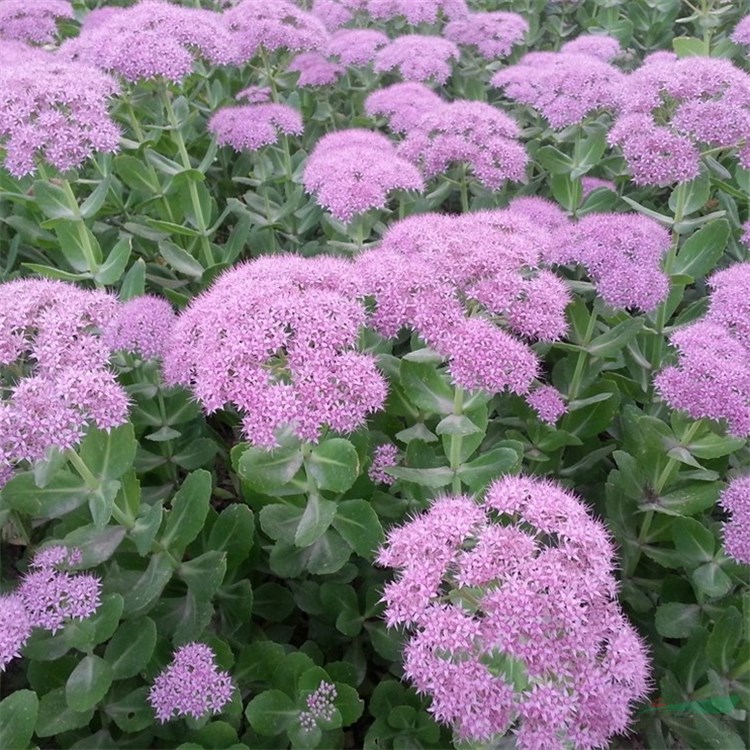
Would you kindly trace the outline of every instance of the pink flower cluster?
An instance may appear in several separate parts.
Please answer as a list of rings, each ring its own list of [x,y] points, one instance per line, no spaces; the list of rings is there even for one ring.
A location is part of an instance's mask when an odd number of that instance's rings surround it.
[[[553,341],[566,332],[565,309],[570,297],[561,278],[541,267],[542,259],[549,250],[550,236],[512,210],[492,210],[453,216],[430,214],[414,216],[391,225],[380,246],[358,256],[356,263],[366,288],[376,305],[371,324],[383,336],[393,336],[403,327],[411,328],[430,346],[448,360],[448,368],[454,382],[461,388],[527,394],[539,371],[539,359],[528,345],[496,324],[501,323],[518,336]]]
[[[499,109],[483,102],[464,100],[458,100],[435,108],[424,116],[416,127],[410,130],[398,151],[399,155],[419,165],[427,178],[446,172],[452,163],[464,163],[469,165],[475,177],[488,189],[497,190],[508,180],[522,180],[528,159],[524,146],[517,141],[520,131],[515,121]]]
[[[144,294],[119,305],[115,318],[104,328],[104,342],[111,351],[124,351],[139,355],[144,359],[163,358],[176,316],[171,306],[165,299]]]
[[[394,483],[394,478],[387,474],[385,469],[395,466],[398,462],[398,456],[399,452],[397,446],[391,443],[383,443],[375,448],[373,453],[372,462],[368,471],[369,478],[375,483],[390,484]]]
[[[212,649],[205,644],[193,642],[182,646],[174,652],[172,662],[156,677],[148,695],[149,702],[153,708],[159,721],[164,723],[174,718],[189,717],[199,719],[209,714],[218,713],[231,699],[234,689],[229,673],[221,671],[217,668],[215,655]]]
[[[433,81],[439,84],[444,84],[452,74],[452,63],[460,59],[460,50],[452,41],[440,37],[415,34],[406,34],[398,37],[382,48],[375,54],[374,69],[378,74],[397,70],[405,81],[420,82]]]
[[[553,425],[567,412],[567,407],[560,393],[552,386],[542,386],[537,388],[530,394],[526,398],[528,403],[537,413],[540,419],[548,424]]]
[[[68,0],[15,0],[1,0],[0,5],[0,39],[47,44],[54,42],[57,35],[57,19],[74,19],[73,8]]]
[[[55,545],[38,552],[30,563],[32,571],[24,575],[21,584],[15,592],[0,597],[0,671],[4,670],[7,663],[18,656],[34,628],[50,630],[53,634],[63,627],[66,621],[71,619],[84,620],[94,614],[100,603],[100,578],[89,574],[73,574],[60,569],[79,565],[81,561],[81,550]]]
[[[383,32],[373,29],[343,29],[331,35],[326,51],[329,56],[336,58],[345,66],[364,66],[373,61],[377,51],[388,43],[389,39]]]
[[[465,496],[445,496],[434,500],[427,511],[391,531],[377,558],[378,564],[398,570],[396,579],[384,587],[385,617],[388,627],[405,626],[410,634],[404,650],[404,671],[419,693],[431,696],[430,711],[438,722],[451,725],[460,741],[486,743],[511,731],[520,750],[572,746],[586,750],[606,746],[611,736],[627,730],[635,703],[648,692],[649,668],[644,643],[619,609],[613,561],[614,549],[604,525],[592,518],[581,500],[550,481],[529,477],[506,477],[492,483],[481,503]]]
[[[463,17],[468,11],[465,0],[365,0],[366,9],[372,18],[379,20],[391,20],[402,17],[411,25],[428,24],[436,23],[440,14],[447,18]]]
[[[446,103],[433,91],[422,83],[402,82],[378,89],[369,94],[365,101],[365,112],[372,117],[379,116],[387,118],[390,130],[396,133],[407,133],[416,128],[427,114]]]
[[[581,54],[595,57],[604,61],[610,61],[618,56],[622,53],[622,49],[618,40],[608,35],[602,34],[584,34],[562,45],[560,52],[571,54]]]
[[[373,208],[384,208],[389,192],[396,190],[424,190],[424,183],[417,168],[397,154],[393,143],[385,136],[379,133],[362,129],[349,129],[327,134],[318,141],[308,159],[303,176],[303,184],[307,192],[315,194],[319,204],[331,212],[334,217],[347,223],[355,216]]]
[[[444,30],[444,37],[460,45],[475,47],[481,56],[490,60],[507,56],[515,45],[521,43],[529,29],[528,23],[523,17],[516,13],[498,11],[469,13],[453,20],[447,24]]]
[[[750,166],[750,146],[746,142],[750,126],[750,75],[726,60],[715,58],[693,57],[678,59],[661,57],[649,59],[643,66],[626,77],[622,85],[621,113],[609,134],[609,142],[620,147],[637,184],[664,186],[693,179],[699,172],[701,150],[705,148],[739,149],[739,159],[743,166]]]
[[[0,368],[13,368],[17,373],[12,380],[0,381],[5,398],[0,400],[0,486],[9,479],[17,462],[42,460],[49,448],[68,449],[77,444],[91,423],[104,430],[124,423],[127,417],[128,398],[108,366],[110,351],[99,332],[111,324],[117,312],[117,303],[114,297],[100,291],[88,291],[62,282],[41,280],[17,280],[0,285]]]
[[[306,699],[306,710],[302,711],[299,716],[300,725],[303,731],[309,732],[315,729],[320,722],[330,722],[333,718],[335,714],[335,710],[334,701],[337,696],[337,691],[334,684],[322,681],[317,689],[310,694]]]
[[[719,502],[722,508],[730,514],[729,520],[723,524],[723,539],[725,550],[730,557],[743,564],[750,565],[750,477],[742,476],[732,480],[722,494]]]
[[[536,109],[547,119],[551,127],[558,129],[577,123],[602,110],[613,110],[619,105],[620,87],[623,75],[619,70],[607,62],[589,54],[545,51],[528,53],[516,64],[497,72],[492,79],[492,85],[503,89],[508,98]]]
[[[750,263],[734,265],[713,275],[709,282],[713,290],[710,296],[708,313],[699,321],[676,331],[669,339],[679,354],[676,365],[665,367],[655,378],[655,384],[662,398],[673,408],[681,410],[696,419],[726,420],[730,434],[744,437],[750,435],[750,302]]]
[[[209,121],[207,129],[215,135],[218,145],[228,145],[237,151],[254,151],[277,142],[281,133],[288,135],[301,135],[304,129],[301,114],[288,105],[271,103],[260,103],[231,107],[225,107],[216,111]]]
[[[179,82],[192,73],[196,57],[202,57],[215,64],[227,64],[234,59],[230,36],[221,22],[221,15],[211,11],[186,7],[163,0],[141,0],[136,4],[99,18],[96,23],[84,26],[79,36],[62,44],[60,53],[74,60],[80,60],[119,75],[131,82],[159,78]]]
[[[367,0],[313,0],[311,13],[322,22],[327,30],[334,31],[351,21],[357,11],[363,9]]]
[[[5,151],[4,165],[14,177],[33,173],[40,158],[62,171],[77,167],[96,152],[116,152],[119,146],[120,131],[109,116],[107,108],[109,101],[118,91],[118,85],[109,75],[89,66],[61,61],[50,55],[35,54],[31,56],[21,56],[0,68],[0,141]]]
[[[750,46],[750,15],[746,15],[739,21],[734,30],[731,37],[733,41],[737,44],[745,46]]]
[[[345,70],[344,66],[337,62],[330,60],[320,52],[305,52],[295,56],[288,66],[286,70],[301,73],[296,84],[301,87],[313,87],[330,85],[336,83]]]
[[[364,422],[368,414],[383,407],[387,386],[372,357],[354,349],[366,314],[351,263],[328,257],[306,259],[293,256],[265,257],[236,267],[219,278],[207,292],[193,300],[177,321],[164,365],[166,381],[188,387],[209,413],[232,403],[243,415],[243,433],[253,444],[267,448],[275,447],[280,428],[291,428],[300,439],[316,442],[324,425],[338,432],[352,432]]]

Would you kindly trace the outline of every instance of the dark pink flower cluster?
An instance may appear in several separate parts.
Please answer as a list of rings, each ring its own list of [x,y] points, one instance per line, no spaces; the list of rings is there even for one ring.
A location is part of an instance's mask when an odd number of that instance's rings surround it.
[[[662,370],[655,378],[655,384],[662,398],[673,408],[681,410],[696,419],[726,420],[730,434],[744,437],[750,435],[750,263],[734,265],[715,274],[709,281],[713,291],[709,299],[709,311],[703,319],[675,332],[669,339],[679,354],[677,363]]]
[[[665,299],[669,291],[669,278],[662,269],[662,259],[669,249],[671,240],[669,232],[655,220],[638,214],[592,213],[558,231],[554,250],[548,260],[558,264],[579,263],[586,268],[600,295],[607,304],[618,309],[636,308],[646,312],[652,310]]]
[[[77,167],[96,152],[116,152],[119,146],[120,131],[108,114],[109,101],[119,90],[114,79],[97,69],[86,65],[61,61],[50,55],[35,54],[31,58],[20,55],[16,60],[0,67],[0,140],[5,151],[4,167],[16,177],[35,172],[37,159],[42,159],[61,171]]]
[[[609,142],[620,147],[637,184],[664,186],[693,179],[699,173],[701,149],[708,148],[739,149],[739,159],[743,166],[750,166],[750,147],[747,143],[747,134],[750,130],[750,75],[726,60],[715,58],[693,57],[678,59],[652,57],[643,66],[626,77],[622,85],[621,113],[609,134]]]
[[[520,750],[572,746],[586,750],[605,747],[612,735],[627,731],[634,704],[648,692],[650,671],[644,643],[622,613],[615,597],[617,589],[613,563],[614,549],[604,525],[591,517],[582,501],[552,482],[530,477],[507,477],[493,482],[481,503],[465,496],[445,496],[434,500],[428,510],[391,531],[377,558],[378,564],[398,570],[397,578],[384,588],[385,617],[388,627],[405,626],[410,632],[404,651],[404,672],[419,692],[431,697],[430,711],[438,722],[451,725],[460,741],[485,743],[512,731]]]
[[[406,133],[417,127],[424,117],[429,113],[445,103],[434,91],[421,83],[404,82],[393,84],[384,88],[373,91],[365,100],[365,110],[369,116],[382,116],[387,118],[390,130],[397,133]]]
[[[211,11],[186,7],[163,0],[142,0],[138,3],[98,19],[96,23],[84,26],[79,36],[62,44],[60,52],[71,59],[84,61],[104,70],[116,73],[131,82],[159,78],[179,82],[192,73],[195,59],[202,57],[214,64],[226,64],[233,60],[229,34],[221,23],[221,15]]]
[[[340,77],[345,71],[345,67],[339,63],[331,60],[319,52],[304,52],[294,57],[288,66],[287,70],[300,73],[297,83],[299,87],[313,87],[330,85],[336,83]]]
[[[522,42],[529,29],[528,23],[523,17],[516,13],[498,11],[469,13],[453,20],[444,28],[444,37],[460,45],[471,46],[476,48],[481,56],[489,60],[508,56],[514,46]]]
[[[373,29],[343,29],[332,34],[327,47],[327,54],[338,59],[345,66],[364,66],[371,62],[379,49],[389,43],[389,39],[383,32]]]
[[[0,671],[3,671],[8,662],[17,657],[35,627],[50,630],[53,634],[63,627],[68,619],[84,620],[94,614],[100,603],[100,578],[89,574],[73,574],[60,569],[79,565],[81,561],[81,551],[58,545],[44,549],[36,554],[30,563],[31,571],[24,576],[16,592],[0,597]]]
[[[0,484],[9,479],[17,461],[32,462],[43,458],[49,448],[67,449],[77,445],[91,423],[105,430],[124,423],[127,417],[128,398],[108,366],[110,351],[100,333],[110,324],[116,315],[117,303],[114,297],[103,292],[86,290],[61,282],[41,280],[17,280],[0,285],[0,368],[6,368],[6,379],[0,378]]]
[[[730,514],[729,520],[723,524],[723,537],[724,547],[728,555],[742,564],[750,565],[750,477],[742,476],[732,480],[722,494],[719,501],[722,508]]]
[[[229,673],[220,671],[216,664],[216,657],[212,649],[205,644],[193,642],[180,647],[174,652],[172,662],[156,677],[148,695],[148,699],[156,714],[158,720],[164,723],[174,718],[189,717],[196,719],[219,712],[231,699],[234,687]]]
[[[330,211],[335,218],[347,223],[355,216],[371,209],[384,207],[389,193],[395,190],[424,190],[424,183],[418,169],[406,160],[398,156],[394,145],[387,137],[379,133],[362,129],[348,129],[324,135],[316,144],[308,159],[303,176],[303,183],[307,192],[315,194],[319,204]]]
[[[1,0],[0,5],[0,38],[40,44],[47,44],[55,41],[57,34],[57,19],[74,19],[73,7],[68,0],[15,0]]]
[[[623,75],[617,68],[595,56],[578,53],[550,52],[530,52],[516,64],[501,70],[492,77],[492,85],[503,89],[508,98],[536,109],[547,119],[551,127],[558,129],[577,123],[602,110],[612,110],[618,106],[620,85]]]
[[[147,295],[142,295],[119,305],[115,318],[104,328],[104,342],[111,351],[124,351],[139,355],[145,359],[162,358],[166,352],[166,348],[176,317],[171,305],[163,298]]]
[[[365,310],[351,263],[328,257],[306,259],[293,256],[266,257],[238,266],[221,276],[208,291],[194,300],[178,319],[164,365],[166,381],[188,387],[209,413],[230,404],[242,412],[244,435],[255,445],[270,448],[276,446],[279,429],[290,428],[300,439],[316,442],[324,425],[338,432],[352,432],[364,422],[368,414],[383,407],[387,386],[372,357],[355,350],[359,333],[365,322]]]
[[[380,20],[391,20],[402,17],[411,25],[428,24],[435,24],[441,14],[446,18],[462,17],[469,12],[465,0],[365,0],[365,7],[371,17]]]
[[[518,140],[520,131],[515,121],[499,109],[483,102],[464,100],[458,100],[435,108],[424,116],[417,126],[410,130],[398,151],[399,155],[419,165],[427,178],[446,172],[452,163],[463,163],[469,165],[475,177],[488,189],[497,190],[508,180],[523,180],[528,159],[524,146]]]
[[[301,135],[304,129],[301,114],[288,105],[271,103],[261,103],[232,107],[225,107],[216,111],[209,121],[208,129],[215,135],[218,145],[228,145],[237,151],[254,151],[277,142],[280,133],[288,135]]]
[[[420,82],[433,81],[439,84],[444,84],[452,74],[452,63],[460,59],[460,49],[451,41],[440,37],[415,34],[409,34],[398,37],[377,52],[374,62],[374,69],[378,74],[397,70],[405,81]]]
[[[378,247],[359,255],[356,262],[366,288],[376,304],[371,325],[384,336],[393,336],[403,327],[411,328],[430,346],[448,360],[449,371],[456,385],[470,390],[483,389],[493,393],[508,390],[525,395],[539,372],[539,359],[528,345],[496,324],[503,324],[515,334],[534,339],[555,340],[566,332],[565,309],[570,297],[561,278],[540,267],[543,255],[549,251],[550,236],[511,210],[492,210],[453,216],[430,214],[414,216],[393,224]]]
[[[261,48],[271,51],[281,49],[300,52],[321,50],[325,48],[328,36],[326,28],[319,18],[287,0],[243,0],[223,14],[223,23],[232,36],[233,57],[236,62],[246,62],[252,59]]]

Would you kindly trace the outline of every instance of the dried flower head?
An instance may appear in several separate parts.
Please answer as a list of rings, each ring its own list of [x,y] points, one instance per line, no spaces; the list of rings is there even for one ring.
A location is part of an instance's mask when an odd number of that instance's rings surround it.
[[[377,52],[374,62],[374,70],[379,73],[397,70],[405,81],[420,82],[433,81],[443,85],[452,73],[452,63],[460,58],[459,48],[450,40],[439,37],[414,34],[399,36]]]
[[[225,107],[216,111],[209,121],[208,128],[215,136],[219,145],[228,145],[237,151],[254,151],[277,142],[280,134],[293,135],[301,135],[304,130],[301,115],[294,109],[285,104],[263,103],[231,107]]]
[[[327,48],[327,54],[338,59],[345,66],[363,66],[372,62],[377,51],[389,42],[387,35],[380,31],[373,29],[343,29],[331,35]]]
[[[175,314],[171,306],[166,300],[149,295],[142,295],[119,305],[115,319],[104,329],[104,340],[109,349],[113,351],[121,350],[139,355],[145,359],[160,358],[164,355],[168,339],[176,318]]]
[[[213,64],[226,64],[233,60],[229,34],[221,23],[221,15],[212,11],[186,7],[162,0],[141,0],[135,4],[99,20],[96,24],[83,27],[78,37],[69,40],[62,45],[60,53],[71,59],[84,61],[105,70],[116,73],[131,82],[160,78],[178,83],[193,72],[195,58],[204,58]]]
[[[728,555],[742,564],[750,565],[750,477],[743,476],[732,479],[720,497],[719,503],[726,512],[730,514],[729,520],[723,524],[723,535],[724,547]]]
[[[491,60],[509,55],[515,45],[521,43],[529,29],[528,23],[523,17],[516,13],[499,11],[470,13],[451,21],[444,29],[444,34],[446,38],[460,45],[471,46],[476,48],[481,56]]]
[[[75,17],[72,5],[66,0],[13,0],[1,0],[0,5],[0,38],[40,44],[50,44],[55,41],[58,33],[57,24],[58,19],[71,19]]]
[[[0,595],[0,672],[4,671],[5,667],[11,660],[20,656],[20,652],[31,634],[32,626],[25,608],[22,598],[16,594]]]
[[[387,387],[372,358],[355,350],[359,332],[365,321],[365,311],[351,263],[327,257],[305,259],[293,256],[266,257],[238,266],[223,275],[179,316],[164,365],[166,381],[188,387],[209,413],[230,404],[242,412],[244,434],[255,445],[272,449],[277,443],[278,430],[290,427],[299,438],[316,443],[325,424],[337,432],[349,432],[359,427],[370,413],[383,407]]]
[[[23,57],[0,68],[0,140],[5,151],[5,166],[13,176],[21,176],[35,172],[37,159],[42,159],[61,171],[77,167],[96,152],[114,152],[119,148],[120,133],[107,111],[109,100],[119,91],[116,82],[109,76],[89,66],[61,61],[50,55],[34,55],[30,60]]]
[[[214,651],[205,644],[193,642],[180,647],[174,652],[172,662],[156,677],[148,695],[148,699],[156,714],[157,718],[162,724],[174,718],[190,716],[197,720],[207,715],[218,713],[231,699],[234,688],[229,673],[218,670]]]
[[[287,70],[300,73],[297,83],[299,87],[313,87],[330,85],[336,83],[345,70],[344,66],[339,63],[330,60],[319,52],[306,52],[295,56],[288,66]]]
[[[622,49],[618,40],[606,34],[583,34],[572,40],[563,44],[560,50],[561,52],[571,54],[581,54],[595,57],[606,62],[610,61],[617,57],[622,53]]]
[[[588,750],[605,746],[611,736],[627,730],[634,704],[645,696],[649,685],[648,662],[643,642],[625,619],[615,599],[614,550],[606,529],[591,517],[581,500],[550,481],[529,477],[508,477],[494,481],[480,503],[462,495],[436,498],[427,511],[391,531],[377,558],[378,564],[396,569],[398,577],[383,590],[387,626],[404,625],[409,631],[403,670],[418,692],[431,697],[430,711],[439,722],[451,725],[460,741],[486,743],[512,730],[520,750],[557,747],[569,743]]]
[[[424,184],[418,169],[398,155],[392,142],[382,134],[362,129],[348,129],[324,135],[316,144],[308,159],[303,176],[303,183],[307,192],[315,194],[318,203],[330,211],[335,218],[347,223],[355,216],[371,209],[384,207],[389,193],[395,190],[424,190]]]
[[[446,104],[436,93],[422,83],[403,82],[394,84],[384,88],[373,91],[365,100],[365,110],[369,116],[382,116],[387,118],[389,127],[395,133],[407,133],[418,125],[428,113]]]
[[[616,68],[604,61],[588,55],[558,52],[534,52],[526,55],[516,64],[501,70],[492,77],[492,85],[503,89],[508,98],[536,109],[549,121],[550,126],[557,129],[581,122],[590,115],[603,110],[616,108],[619,102],[619,89],[623,74]]]
[[[523,179],[528,158],[524,146],[518,142],[519,129],[515,122],[502,111],[486,103],[466,100],[459,100],[433,109],[409,133],[397,153],[420,166],[427,178],[446,172],[452,163],[459,162],[469,165],[475,177],[488,189],[497,190],[508,180],[518,180]]]
[[[415,26],[423,23],[434,24],[438,19],[440,14],[447,18],[451,18],[464,16],[468,11],[465,0],[365,0],[366,9],[372,18],[386,21],[402,17],[411,25]]]

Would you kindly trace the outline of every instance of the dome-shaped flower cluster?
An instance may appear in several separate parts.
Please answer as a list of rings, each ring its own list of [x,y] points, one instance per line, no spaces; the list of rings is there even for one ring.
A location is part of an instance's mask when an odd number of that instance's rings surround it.
[[[271,103],[259,103],[232,107],[221,108],[215,112],[209,121],[208,128],[214,134],[219,145],[228,145],[237,151],[254,151],[277,142],[280,134],[293,135],[301,135],[304,129],[301,114],[288,105]]]
[[[515,45],[521,43],[529,29],[528,23],[523,17],[516,13],[498,11],[469,13],[448,23],[444,30],[444,37],[460,45],[475,47],[481,56],[490,60],[507,56]]]
[[[460,59],[460,50],[452,41],[440,37],[415,34],[406,34],[398,37],[382,48],[375,54],[374,69],[378,74],[397,70],[405,81],[418,82],[432,81],[443,85],[452,74],[452,63]]]
[[[732,34],[732,41],[743,46],[750,46],[750,15],[746,15],[737,24]]]
[[[315,17],[321,21],[327,30],[334,31],[347,24],[353,19],[356,12],[364,8],[366,0],[313,0],[311,12]]]
[[[732,480],[722,494],[719,502],[722,508],[730,514],[728,521],[723,524],[723,542],[727,554],[737,561],[746,565],[750,565],[750,476],[741,476]]]
[[[75,17],[72,5],[66,0],[13,0],[1,0],[0,5],[0,39],[46,44],[54,42],[57,35],[57,19],[71,19]]]
[[[465,0],[365,0],[365,6],[367,11],[372,18],[380,20],[391,20],[401,17],[405,19],[408,24],[415,26],[421,24],[435,24],[440,14],[449,19],[466,15],[468,11]]]
[[[401,82],[374,91],[365,99],[365,110],[369,116],[381,116],[387,118],[390,130],[396,133],[407,133],[418,126],[425,116],[445,103],[436,93],[422,83],[408,82]]]
[[[610,61],[618,56],[622,53],[622,49],[618,40],[608,35],[602,34],[583,34],[570,41],[563,44],[560,51],[564,53],[573,54],[582,54],[595,57],[605,61]]]
[[[337,59],[345,66],[361,66],[366,65],[373,60],[377,51],[389,42],[388,37],[382,32],[375,29],[343,29],[332,34],[327,46],[326,54]]]
[[[304,52],[295,56],[288,66],[287,70],[300,73],[297,83],[299,87],[309,87],[326,86],[336,83],[345,70],[344,65],[329,59],[324,55],[318,52]]]
[[[508,477],[493,482],[481,503],[462,495],[438,497],[426,511],[391,531],[377,558],[378,565],[396,569],[397,579],[386,585],[383,596],[387,626],[405,626],[409,634],[404,653],[404,673],[419,692],[431,697],[430,711],[439,722],[452,725],[460,741],[487,742],[511,731],[520,750],[570,745],[584,749],[603,748],[611,736],[627,730],[634,704],[646,695],[650,674],[644,644],[623,615],[615,598],[614,549],[605,527],[590,516],[582,501],[552,482],[530,477]]]
[[[104,328],[104,342],[111,351],[124,351],[136,354],[145,359],[162,358],[176,317],[172,307],[165,299],[144,294],[119,305],[115,318]]]

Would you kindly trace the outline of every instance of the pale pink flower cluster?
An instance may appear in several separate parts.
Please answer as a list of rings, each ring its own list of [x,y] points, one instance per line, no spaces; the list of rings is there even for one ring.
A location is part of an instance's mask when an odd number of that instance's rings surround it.
[[[1,0],[0,5],[0,39],[46,44],[53,43],[57,35],[57,19],[74,19],[74,13],[72,5],[66,0]]]
[[[451,41],[440,37],[415,34],[406,34],[398,37],[377,52],[374,61],[374,70],[380,74],[396,70],[405,81],[418,82],[432,81],[439,84],[444,84],[452,74],[452,64],[460,58],[460,49]]]
[[[750,146],[747,142],[747,134],[750,130],[750,75],[726,60],[716,58],[692,57],[673,59],[668,57],[650,60],[640,68],[627,76],[622,84],[621,112],[609,134],[610,143],[620,147],[637,184],[664,186],[693,179],[699,174],[701,150],[711,148],[739,149],[740,164],[750,167]]]
[[[606,34],[584,34],[562,45],[560,51],[564,53],[573,54],[581,54],[595,57],[606,62],[613,60],[622,53],[622,49],[618,40]]]
[[[299,87],[314,87],[330,85],[336,83],[340,77],[345,71],[345,67],[339,63],[331,60],[319,52],[304,52],[294,57],[288,66],[287,70],[300,73],[297,83]]]
[[[255,445],[270,449],[276,445],[280,429],[289,428],[301,439],[316,443],[324,425],[338,432],[351,432],[360,426],[369,414],[383,407],[387,386],[372,357],[356,350],[359,333],[366,316],[358,281],[349,262],[328,257],[304,258],[289,255],[263,258],[237,266],[220,277],[206,293],[194,299],[178,319],[164,363],[166,382],[189,387],[208,413],[232,404],[242,414],[244,435]]]
[[[394,478],[387,474],[385,469],[395,466],[398,462],[398,458],[399,452],[397,446],[391,443],[383,443],[375,448],[368,474],[369,478],[375,483],[390,484],[394,483]]]
[[[458,17],[447,24],[444,30],[444,36],[457,44],[476,48],[481,56],[490,60],[508,56],[514,46],[522,42],[529,29],[528,23],[523,17],[516,13],[498,11],[469,13],[462,17]]]
[[[97,69],[86,65],[62,61],[53,56],[37,53],[32,56],[19,55],[17,59],[0,68],[0,142],[5,152],[4,165],[14,177],[34,173],[38,158],[62,171],[77,167],[96,152],[115,152],[119,149],[120,131],[108,114],[108,104],[119,88],[114,79]]]
[[[732,40],[737,44],[745,46],[750,46],[750,15],[746,15],[738,22],[731,36]]]
[[[567,407],[560,392],[556,390],[553,386],[542,386],[537,388],[526,397],[526,401],[537,413],[540,419],[548,424],[553,425],[567,412]]]
[[[398,150],[399,155],[420,166],[425,176],[429,178],[446,172],[453,163],[463,163],[468,165],[478,181],[491,190],[497,190],[508,180],[523,180],[528,159],[524,146],[518,141],[520,130],[515,121],[499,109],[483,102],[464,100],[458,100],[435,108],[421,119],[418,125],[409,131],[405,140]]]
[[[367,0],[313,0],[311,13],[319,19],[324,25],[327,30],[334,31],[351,21],[357,11],[363,9]]]
[[[327,55],[338,59],[345,66],[363,66],[372,62],[378,50],[389,43],[388,37],[382,32],[375,29],[343,29],[332,34],[327,46]]]
[[[604,526],[592,518],[583,502],[554,483],[533,477],[507,477],[494,481],[480,503],[463,495],[438,497],[426,511],[390,532],[376,559],[379,565],[396,569],[398,577],[384,587],[386,625],[406,627],[409,636],[404,650],[404,671],[419,693],[431,697],[430,711],[437,721],[452,726],[459,741],[486,743],[512,732],[519,750],[574,746],[583,750],[605,747],[612,736],[627,731],[635,705],[649,689],[649,664],[644,644],[616,602],[617,582],[614,573],[614,547]]]
[[[306,732],[310,732],[314,730],[320,722],[329,722],[333,719],[336,710],[334,703],[337,696],[337,690],[334,684],[322,681],[317,689],[307,696],[306,701],[307,709],[299,713],[299,722],[302,730]]]
[[[610,180],[587,175],[581,178],[583,198],[586,198],[589,194],[598,189],[604,189],[616,192],[617,189],[615,183]]]
[[[682,410],[695,419],[726,420],[730,434],[746,437],[750,434],[750,263],[734,265],[713,275],[709,282],[713,290],[710,296],[708,313],[699,321],[676,331],[669,339],[678,352],[677,363],[662,370],[655,378],[655,384],[662,398],[673,408]]]
[[[382,116],[387,118],[390,130],[396,133],[406,133],[417,127],[428,113],[437,109],[445,103],[434,91],[421,83],[407,82],[393,84],[384,88],[376,90],[369,94],[365,101],[365,112],[371,116]]]
[[[723,525],[723,541],[725,550],[730,557],[743,564],[750,565],[750,477],[744,476],[732,479],[722,494],[719,501],[721,507],[731,516]]]
[[[115,317],[104,329],[104,342],[111,351],[123,351],[139,355],[145,359],[163,358],[176,316],[171,305],[165,299],[149,295],[143,295],[132,299],[119,305]]]
[[[31,571],[23,576],[20,586],[12,593],[0,597],[0,673],[9,661],[20,656],[20,652],[35,627],[56,633],[70,619],[85,620],[95,613],[100,603],[100,578],[89,574],[73,574],[60,569],[79,565],[81,561],[81,551],[58,545],[39,551],[30,562]]]
[[[403,328],[412,328],[427,344],[448,360],[448,369],[456,385],[468,389],[483,389],[492,392],[510,391],[527,394],[540,369],[539,359],[527,343],[513,335],[548,341],[558,339],[566,330],[565,309],[570,297],[563,280],[541,266],[542,259],[550,250],[551,236],[511,210],[491,210],[453,216],[434,214],[417,215],[392,224],[379,247],[365,252],[355,260],[367,291],[376,303],[371,325],[384,336],[394,336]]]
[[[435,24],[441,15],[449,19],[466,15],[468,10],[465,0],[365,0],[365,8],[372,18],[379,20],[391,20],[402,17],[411,25],[428,24]]]
[[[131,82],[161,78],[178,83],[193,72],[195,58],[204,58],[212,63],[222,65],[234,60],[234,52],[229,34],[222,24],[221,15],[212,11],[186,7],[163,0],[140,0],[140,2],[99,19],[94,23],[83,27],[79,36],[67,41],[61,46],[60,53],[70,59],[83,61],[119,75]]]
[[[508,98],[534,108],[547,119],[551,127],[558,129],[583,121],[589,116],[604,110],[613,110],[618,106],[620,98],[620,87],[623,75],[619,70],[607,62],[589,54],[544,51],[528,53],[516,64],[498,71],[492,78],[492,85],[502,89]]]
[[[172,662],[156,677],[148,695],[148,700],[154,710],[158,721],[164,723],[174,718],[185,717],[199,719],[207,715],[218,713],[231,699],[234,687],[229,673],[219,670],[216,663],[216,655],[210,647],[201,643],[193,642],[182,646],[174,652]]]
[[[348,129],[327,134],[318,141],[308,159],[303,176],[303,184],[308,193],[315,194],[317,202],[340,221],[349,222],[355,216],[371,209],[384,207],[389,193],[395,190],[424,190],[424,182],[417,168],[405,159],[398,156],[394,144],[385,136],[379,133],[362,129]]]
[[[41,460],[50,448],[66,449],[76,446],[92,423],[103,430],[126,422],[129,399],[108,366],[110,350],[99,333],[111,323],[118,311],[115,297],[102,292],[85,290],[63,282],[40,280],[19,280],[0,284],[0,368],[12,368],[19,372],[12,380],[0,381],[0,474],[0,486],[9,479],[16,463]]]
[[[301,114],[288,105],[271,103],[260,103],[231,107],[225,107],[216,111],[209,121],[208,128],[214,135],[219,145],[229,145],[236,151],[255,151],[277,142],[280,134],[293,135],[301,135],[304,129]]]

